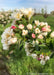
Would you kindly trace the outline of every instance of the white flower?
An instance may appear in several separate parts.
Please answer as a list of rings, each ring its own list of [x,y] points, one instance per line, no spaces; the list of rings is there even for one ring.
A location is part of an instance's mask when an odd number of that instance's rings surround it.
[[[3,39],[2,38],[1,43],[6,44],[8,44],[8,40],[7,39]]]
[[[46,28],[47,32],[51,32],[51,29],[50,28]]]
[[[24,25],[22,24],[20,24],[19,27],[19,29],[24,29]]]
[[[37,25],[41,25],[40,24],[39,20],[35,20],[35,24]]]
[[[43,39],[43,38],[42,34],[39,34],[38,37],[39,39]]]
[[[36,28],[35,31],[36,35],[38,33],[40,33],[40,29],[38,28]]]
[[[30,19],[34,13],[34,10],[32,8],[28,8],[24,9],[25,8],[19,10],[23,13],[24,16],[28,17],[28,19]]]
[[[3,49],[5,50],[9,50],[9,46],[5,44],[3,44]]]
[[[35,42],[34,39],[32,43],[34,46]]]
[[[17,42],[17,38],[11,38],[8,42],[9,44],[13,44]]]
[[[36,56],[38,55],[34,54],[29,55],[36,59],[38,57]]]
[[[36,42],[33,40],[32,43],[33,47],[35,47]]]
[[[10,33],[5,33],[4,31],[4,34],[2,36],[3,39],[10,39],[11,38]]]
[[[45,56],[45,59],[46,61],[50,59],[50,57],[49,56]]]
[[[54,30],[50,35],[51,38],[54,38]]]
[[[8,20],[8,23],[10,23],[10,20]]]
[[[5,37],[7,38],[10,34],[8,34],[9,28],[5,30],[1,36],[2,38],[6,38]]]
[[[46,28],[48,25],[48,23],[47,22],[44,23],[45,25]]]
[[[43,36],[47,36],[47,32],[43,32],[42,34]]]
[[[2,37],[1,43],[3,44],[3,48],[4,50],[8,50],[9,49],[9,45],[12,44],[16,42],[16,38],[13,38],[14,37],[14,32],[13,32],[13,29],[11,29],[11,27],[9,27],[4,30],[3,34],[1,36]],[[13,38],[13,39],[12,38]],[[12,40],[11,39],[12,39]]]
[[[1,35],[2,39],[8,39],[8,41],[11,37],[12,32],[13,34],[13,28],[12,30],[9,26],[7,29],[6,28],[2,35],[2,37]]]
[[[20,9],[21,12],[25,17],[28,13],[28,9],[26,9],[22,8],[23,9]]]
[[[34,11],[31,7],[30,9],[29,7],[27,17],[30,19],[34,13]]]
[[[11,14],[11,18],[16,20],[20,20],[22,17],[24,15],[19,12],[14,12]]]
[[[23,8],[19,9],[19,10],[23,15],[25,10],[24,8]]]
[[[44,26],[46,24],[44,22],[40,22],[40,26]]]
[[[32,25],[30,24],[28,24],[27,27],[30,31],[32,29]]]
[[[40,41],[36,40],[36,43],[39,44],[39,42]]]
[[[45,65],[45,60],[42,59],[40,62],[42,65]]]
[[[15,17],[16,17],[17,20],[20,20],[22,18],[23,14],[17,13]]]
[[[23,34],[24,36],[28,34],[28,30],[23,30],[22,32],[22,36]]]
[[[40,59],[44,59],[44,55],[41,54],[40,57]]]

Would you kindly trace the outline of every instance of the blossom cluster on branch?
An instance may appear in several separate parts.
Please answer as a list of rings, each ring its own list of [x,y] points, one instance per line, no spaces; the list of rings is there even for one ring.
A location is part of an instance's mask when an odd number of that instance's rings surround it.
[[[4,31],[1,37],[2,37],[2,40],[1,40],[3,47],[4,50],[9,50],[10,46],[10,45],[14,44],[18,44],[16,43],[19,39],[19,36],[21,40],[22,39],[24,41],[25,45],[25,51],[28,57],[29,56],[33,56],[32,57],[37,59],[38,60],[42,60],[40,61],[44,66],[45,62],[45,61],[49,60],[50,57],[46,55],[45,56],[41,54],[39,56],[35,53],[33,52],[40,50],[41,49],[40,45],[44,45],[47,46],[46,39],[49,38],[54,38],[54,31],[52,31],[50,25],[49,26],[47,22],[40,22],[39,20],[35,20],[32,22],[30,22],[30,20],[34,13],[34,10],[31,8],[25,8],[27,9],[22,8],[24,9],[19,9],[11,14],[10,18],[13,19],[13,24],[12,22],[11,26],[4,30]],[[26,42],[28,43],[25,43]]]

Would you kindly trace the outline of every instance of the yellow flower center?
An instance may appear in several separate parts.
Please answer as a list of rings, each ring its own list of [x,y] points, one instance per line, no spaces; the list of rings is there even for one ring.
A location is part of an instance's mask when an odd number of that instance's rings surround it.
[[[7,43],[9,42],[5,41],[6,44],[9,44]]]
[[[16,18],[20,18],[20,14],[18,13],[16,17]]]
[[[7,38],[10,37],[10,34],[7,33],[6,36]]]
[[[32,12],[30,11],[29,10],[28,17],[30,16]]]

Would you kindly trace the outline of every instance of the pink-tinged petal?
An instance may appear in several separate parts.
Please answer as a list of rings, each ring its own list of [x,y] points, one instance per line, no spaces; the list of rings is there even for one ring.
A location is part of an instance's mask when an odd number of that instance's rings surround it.
[[[32,38],[35,38],[35,34],[33,32],[32,34]]]
[[[48,27],[49,28],[50,28],[49,24]]]
[[[11,29],[16,29],[16,26],[13,25],[12,27],[11,25]]]
[[[34,26],[34,30],[36,27],[37,26]]]
[[[46,27],[45,29],[43,26],[42,31],[46,31]]]

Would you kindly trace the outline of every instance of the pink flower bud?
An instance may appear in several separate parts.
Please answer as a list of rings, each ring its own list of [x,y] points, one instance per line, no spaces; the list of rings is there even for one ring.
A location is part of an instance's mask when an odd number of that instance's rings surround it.
[[[37,26],[34,26],[34,30],[36,27]]]
[[[11,26],[12,29],[16,29],[16,26]]]
[[[43,26],[42,31],[46,31],[46,27],[45,29]]]
[[[49,28],[50,28],[49,24],[48,27]]]
[[[33,32],[32,34],[32,38],[35,38],[35,34]]]

